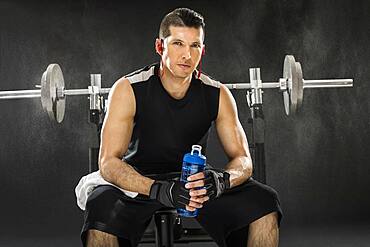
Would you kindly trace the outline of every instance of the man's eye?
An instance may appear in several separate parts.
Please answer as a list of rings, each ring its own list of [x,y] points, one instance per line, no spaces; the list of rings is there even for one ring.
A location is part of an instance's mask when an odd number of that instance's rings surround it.
[[[199,44],[193,44],[192,47],[195,48],[201,48],[201,45]]]
[[[175,45],[182,46],[182,43],[180,42],[174,42]]]

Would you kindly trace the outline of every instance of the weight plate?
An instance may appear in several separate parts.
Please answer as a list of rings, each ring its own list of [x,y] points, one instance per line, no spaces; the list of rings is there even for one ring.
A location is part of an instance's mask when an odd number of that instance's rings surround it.
[[[283,92],[283,96],[285,111],[287,115],[292,115],[296,113],[302,103],[303,97],[303,78],[302,71],[300,63],[295,61],[294,56],[290,55],[286,55],[284,62],[283,73],[283,78],[285,78],[287,82],[287,90]]]
[[[301,108],[303,100],[303,80],[303,74],[301,66],[302,65],[298,62],[295,63],[296,67],[296,71],[297,75],[296,80],[297,78],[296,85],[298,86],[294,88],[296,88],[296,92],[297,102],[296,110],[298,113]]]
[[[63,120],[65,112],[65,98],[58,98],[58,91],[61,92],[64,88],[64,80],[62,70],[58,64],[50,64],[47,68],[43,75],[41,79],[41,102],[43,107],[47,112],[51,120],[61,123]]]
[[[283,96],[285,111],[288,116],[291,112],[291,98],[292,80],[292,67],[295,67],[291,65],[295,63],[294,57],[290,55],[286,55],[284,60],[283,73],[283,78],[286,79],[287,86],[285,91],[283,91]]]

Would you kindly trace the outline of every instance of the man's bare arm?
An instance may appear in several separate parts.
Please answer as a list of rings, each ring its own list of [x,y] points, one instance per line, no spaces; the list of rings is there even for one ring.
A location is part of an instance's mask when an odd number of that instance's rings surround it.
[[[225,152],[229,159],[228,163],[226,166],[226,170],[230,175],[230,186],[233,187],[242,183],[248,179],[252,174],[253,167],[246,136],[239,120],[235,100],[231,93],[225,85],[221,85],[220,92],[219,109],[216,121],[216,129]]]
[[[122,78],[115,83],[112,88],[108,98],[108,110],[102,127],[100,151],[99,156],[99,167],[102,177],[107,181],[124,189],[146,195],[149,195],[150,189],[154,181],[154,180],[141,175],[132,166],[121,160],[127,149],[132,135],[134,123],[134,118],[136,110],[136,104],[133,90],[130,83],[127,79]]]

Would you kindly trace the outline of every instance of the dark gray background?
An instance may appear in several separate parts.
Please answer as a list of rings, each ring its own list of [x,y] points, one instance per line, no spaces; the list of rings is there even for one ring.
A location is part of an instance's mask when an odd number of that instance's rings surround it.
[[[191,7],[204,15],[206,22],[206,39],[207,51],[203,65],[204,70],[215,78],[224,82],[249,80],[248,67],[260,67],[263,81],[273,81],[281,76],[283,59],[286,54],[293,54],[302,65],[305,78],[354,78],[354,87],[349,89],[327,89],[305,90],[303,108],[299,115],[290,118],[284,114],[282,96],[277,90],[264,90],[264,106],[266,125],[267,182],[279,192],[285,214],[281,227],[297,226],[343,224],[349,227],[370,223],[370,139],[370,100],[369,71],[370,4],[364,1],[152,1],[0,1],[0,90],[33,89],[49,63],[59,63],[62,67],[67,88],[88,88],[91,73],[102,73],[103,87],[110,87],[119,77],[158,59],[153,47],[160,21],[164,14],[179,6]],[[82,175],[88,174],[88,147],[96,144],[95,126],[87,123],[88,103],[86,97],[67,97],[66,114],[63,124],[58,125],[50,122],[38,99],[0,100],[1,117],[0,126],[0,219],[0,239],[12,236],[48,237],[66,234],[78,236],[82,222],[82,213],[75,203],[74,188]],[[247,120],[250,115],[243,91],[232,92],[237,100],[240,119],[246,132],[250,132]],[[213,130],[210,142],[209,159],[221,167],[226,161]]]

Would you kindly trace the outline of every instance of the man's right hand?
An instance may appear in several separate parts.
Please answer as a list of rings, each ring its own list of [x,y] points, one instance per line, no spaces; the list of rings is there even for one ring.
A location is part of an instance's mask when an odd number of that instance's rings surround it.
[[[178,208],[182,208],[191,211],[193,211],[198,208],[202,208],[203,199],[198,197],[191,197],[189,194],[189,189],[185,188],[183,183],[179,181],[156,181],[152,184],[149,195],[151,199],[155,199],[165,206],[170,207]]]

